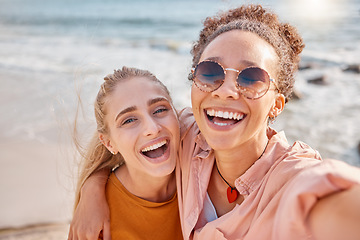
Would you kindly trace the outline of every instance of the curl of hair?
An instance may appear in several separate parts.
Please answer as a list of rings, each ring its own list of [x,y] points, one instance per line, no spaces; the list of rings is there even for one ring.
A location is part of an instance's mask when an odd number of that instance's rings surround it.
[[[300,59],[299,55],[305,46],[301,37],[295,28],[287,23],[281,23],[278,18],[277,15],[264,8],[260,5],[244,5],[238,8],[232,9],[225,12],[221,12],[214,16],[206,18],[203,24],[204,26],[199,35],[198,39],[193,45],[191,52],[193,59],[192,67],[194,67],[198,64],[202,54],[207,45],[218,36],[223,33],[233,30],[239,30],[248,31],[256,34],[270,44],[275,50],[278,56],[279,62],[277,72],[277,82],[279,90],[285,95],[286,99],[289,99],[294,85],[295,79],[294,75],[297,70]]]
[[[123,164],[124,160],[121,153],[114,155],[103,145],[99,139],[99,133],[108,134],[108,128],[104,119],[106,112],[106,106],[108,101],[108,97],[113,93],[117,85],[122,82],[131,80],[132,78],[143,77],[159,85],[162,90],[168,95],[170,100],[171,100],[170,94],[166,86],[151,73],[148,71],[135,68],[123,67],[121,69],[113,71],[115,72],[104,77],[104,81],[99,90],[94,103],[94,110],[97,127],[97,130],[86,148],[82,147],[78,139],[77,132],[77,115],[76,113],[74,128],[74,142],[81,159],[80,163],[78,181],[76,189],[74,211],[79,203],[81,188],[90,175],[98,171],[106,169],[111,170],[117,166]]]

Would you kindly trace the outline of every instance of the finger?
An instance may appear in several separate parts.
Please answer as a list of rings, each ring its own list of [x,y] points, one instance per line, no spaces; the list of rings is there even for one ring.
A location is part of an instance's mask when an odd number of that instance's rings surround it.
[[[66,239],[70,240],[73,240],[73,235],[71,225],[69,229],[68,238]]]
[[[103,231],[103,240],[111,240],[110,224],[110,223],[109,219],[108,221],[105,221]]]
[[[89,229],[77,240],[93,240],[104,239],[101,236],[101,229],[100,231],[98,230],[93,229]]]

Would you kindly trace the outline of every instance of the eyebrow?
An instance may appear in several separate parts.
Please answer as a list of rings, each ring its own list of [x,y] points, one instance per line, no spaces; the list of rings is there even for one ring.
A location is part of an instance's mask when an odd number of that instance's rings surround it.
[[[240,63],[248,67],[253,66],[257,66],[254,62],[246,60],[241,60]],[[219,63],[223,62],[222,61],[222,58],[220,57],[210,57],[204,60],[206,60],[215,61]]]
[[[127,113],[132,112],[137,110],[137,107],[135,106],[131,106],[127,108],[126,108],[119,113],[117,115],[115,119],[115,121],[123,115]],[[150,106],[159,102],[160,102],[164,101],[169,102],[168,99],[167,99],[163,97],[159,97],[157,98],[151,99],[147,102],[148,106]]]
[[[148,106],[150,106],[159,102],[160,102],[164,101],[169,102],[168,99],[167,99],[164,97],[157,97],[159,98],[155,98],[148,101]]]
[[[117,115],[115,119],[115,121],[123,115],[129,112],[132,112],[137,110],[137,107],[133,106],[126,108],[119,113]]]

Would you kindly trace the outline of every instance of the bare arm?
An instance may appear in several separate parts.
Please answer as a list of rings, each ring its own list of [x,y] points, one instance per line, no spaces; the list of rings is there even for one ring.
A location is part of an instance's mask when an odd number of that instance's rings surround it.
[[[68,240],[96,240],[99,238],[99,234],[103,231],[103,240],[111,240],[110,231],[110,217],[109,208],[106,200],[105,191],[105,187],[109,174],[109,170],[103,170],[95,173],[90,176],[85,182],[81,190],[81,197],[70,226]]]
[[[356,185],[349,189],[338,193],[336,193],[331,195],[320,200],[311,211],[309,217],[309,224],[315,240],[320,240],[344,239],[351,240],[360,239],[360,185]]]

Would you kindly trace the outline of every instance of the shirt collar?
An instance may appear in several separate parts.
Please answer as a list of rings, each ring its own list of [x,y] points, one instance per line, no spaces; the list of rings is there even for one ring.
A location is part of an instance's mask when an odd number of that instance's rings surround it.
[[[257,189],[266,174],[273,165],[280,157],[284,155],[290,146],[289,145],[284,132],[277,133],[273,128],[268,127],[267,131],[267,135],[269,142],[267,146],[263,155],[241,176],[235,181],[235,186],[241,195],[245,197],[255,190]],[[196,135],[195,140],[196,144],[199,146],[199,150],[195,156],[201,159],[208,159],[213,152],[213,149],[208,145],[203,135],[199,132],[200,133]]]
[[[209,158],[210,154],[214,151],[213,150],[207,143],[203,135],[202,135],[200,131],[199,134],[195,137],[195,141],[199,149],[198,153],[196,153],[196,157],[200,158],[201,159],[205,159]]]
[[[282,157],[288,150],[290,146],[283,131],[278,133],[277,131],[268,126],[267,132],[267,136],[269,140],[268,144],[263,155],[241,176],[235,181],[235,186],[239,192],[241,194],[245,196],[249,195],[253,191],[258,188],[258,187],[266,174],[278,159]],[[201,159],[205,159],[213,157],[213,151],[206,141],[199,129],[198,128],[198,133],[195,138],[195,142],[199,148],[197,153],[195,153],[195,156]],[[184,136],[186,131],[190,128],[182,128],[182,136]],[[196,124],[193,120],[189,125]]]
[[[286,153],[290,146],[289,145],[284,132],[277,133],[275,130],[269,127],[267,131],[267,134],[269,141],[264,153],[246,172],[235,181],[235,186],[241,195],[245,197],[258,188],[266,174],[278,159]]]

